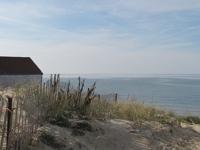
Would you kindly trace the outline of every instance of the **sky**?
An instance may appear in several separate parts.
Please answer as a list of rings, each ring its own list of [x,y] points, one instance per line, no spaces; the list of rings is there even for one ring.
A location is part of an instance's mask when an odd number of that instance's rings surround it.
[[[46,74],[52,73],[73,74],[155,74],[200,74],[200,0],[99,0],[4,0],[0,0],[0,56],[18,56],[31,57],[42,70]]]

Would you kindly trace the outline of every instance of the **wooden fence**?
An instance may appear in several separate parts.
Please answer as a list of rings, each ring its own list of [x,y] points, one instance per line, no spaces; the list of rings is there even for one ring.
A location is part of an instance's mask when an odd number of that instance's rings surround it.
[[[1,96],[0,99],[0,150],[22,150],[27,149],[26,145],[29,145],[32,136],[36,131],[38,127],[37,116],[36,118],[35,114],[31,114],[28,112],[26,107],[25,107],[27,102],[22,97],[16,96]]]

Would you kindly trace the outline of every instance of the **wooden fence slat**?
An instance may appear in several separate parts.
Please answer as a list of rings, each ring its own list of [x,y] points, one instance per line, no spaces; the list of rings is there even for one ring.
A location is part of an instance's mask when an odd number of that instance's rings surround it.
[[[1,122],[3,111],[4,104],[4,100],[1,96],[0,100],[1,104],[0,109],[0,122]]]
[[[13,131],[15,135],[17,131],[16,132],[17,126],[18,121],[17,123],[18,119],[18,115],[19,111],[18,113],[19,109],[19,99],[17,97],[16,102],[17,100],[15,112],[14,122],[14,126],[13,129],[15,131]]]
[[[1,138],[0,149],[2,150],[3,148],[4,141],[6,129],[6,121],[7,115],[7,111],[6,111],[4,116],[4,120],[2,133]]]
[[[7,109],[8,107],[7,115],[8,113],[7,118],[7,137],[6,146],[6,150],[8,150],[10,146],[10,141],[11,137],[10,134],[11,136],[12,126],[12,111],[13,107],[12,109],[13,105],[12,107],[13,102],[13,98],[11,97],[7,97],[8,101]]]

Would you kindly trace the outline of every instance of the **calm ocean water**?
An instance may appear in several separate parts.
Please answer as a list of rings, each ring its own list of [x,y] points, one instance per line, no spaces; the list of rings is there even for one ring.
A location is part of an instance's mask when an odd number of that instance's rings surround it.
[[[135,98],[139,101],[143,102],[146,104],[161,108],[170,111],[172,111],[180,115],[193,115],[200,116],[200,75],[163,75],[155,76],[151,75],[147,76],[138,76],[130,77],[122,78],[124,77],[110,78],[103,77],[101,78],[97,78],[87,77],[86,82],[86,86],[91,85],[95,80],[97,83],[97,90],[96,88],[97,93],[103,94],[105,95],[113,93],[118,93],[121,99],[126,100],[131,97]],[[77,78],[67,77],[62,77],[62,81],[66,81],[70,80],[74,86],[77,86]]]

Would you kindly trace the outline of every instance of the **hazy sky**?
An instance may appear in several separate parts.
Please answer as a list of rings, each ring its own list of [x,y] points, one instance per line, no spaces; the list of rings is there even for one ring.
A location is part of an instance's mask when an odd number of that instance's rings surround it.
[[[44,73],[103,73],[122,74],[131,73],[135,74],[148,73],[170,73],[174,74],[181,73],[200,73],[200,0],[0,0],[0,55],[13,56],[28,56],[33,58],[36,63],[40,66]]]

